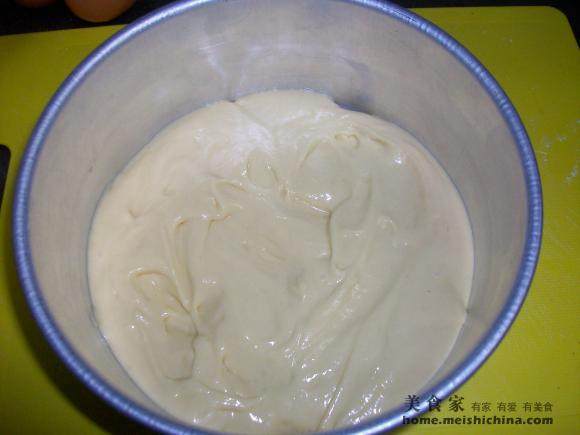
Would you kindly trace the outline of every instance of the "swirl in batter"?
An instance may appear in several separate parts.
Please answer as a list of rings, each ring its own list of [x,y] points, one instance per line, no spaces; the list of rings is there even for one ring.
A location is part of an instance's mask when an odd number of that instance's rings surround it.
[[[273,433],[296,433],[351,425],[384,412],[424,385],[445,360],[464,322],[473,269],[473,248],[469,223],[459,195],[443,170],[413,137],[395,125],[361,113],[344,110],[322,95],[296,91],[279,91],[252,95],[234,102],[220,102],[186,116],[160,132],[113,182],[98,206],[90,238],[89,264],[91,292],[99,325],[112,350],[138,385],[159,405],[185,422],[225,431]]]

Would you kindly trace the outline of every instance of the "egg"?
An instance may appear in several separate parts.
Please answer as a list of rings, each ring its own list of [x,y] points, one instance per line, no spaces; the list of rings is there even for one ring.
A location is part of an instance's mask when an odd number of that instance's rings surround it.
[[[103,22],[111,20],[117,17],[131,7],[135,2],[135,0],[65,0],[65,2],[74,14],[83,19],[92,22]]]

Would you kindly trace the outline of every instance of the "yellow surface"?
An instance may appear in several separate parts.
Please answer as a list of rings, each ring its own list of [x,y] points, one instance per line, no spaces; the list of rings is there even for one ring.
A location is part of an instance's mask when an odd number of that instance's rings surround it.
[[[578,357],[580,284],[580,181],[577,174],[580,169],[580,62],[579,51],[566,18],[553,8],[512,8],[421,9],[416,11],[442,27],[472,51],[495,76],[511,98],[523,119],[537,155],[544,190],[545,222],[541,258],[530,293],[514,325],[498,349],[478,372],[457,393],[464,398],[465,412],[456,414],[448,410],[448,402],[443,402],[441,416],[487,416],[554,417],[551,426],[413,426],[398,431],[407,434],[431,433],[571,434],[580,433],[580,366]],[[25,304],[12,263],[9,226],[14,176],[27,138],[45,103],[72,68],[98,44],[116,31],[118,27],[96,28],[0,37],[0,142],[8,146],[12,153],[6,192],[0,213],[0,433],[75,433],[134,432],[142,429],[112,411],[70,374],[43,340]],[[524,402],[552,402],[553,412],[525,412]],[[497,402],[516,402],[519,410],[514,413],[496,411]],[[473,413],[471,402],[491,402],[492,412]]]

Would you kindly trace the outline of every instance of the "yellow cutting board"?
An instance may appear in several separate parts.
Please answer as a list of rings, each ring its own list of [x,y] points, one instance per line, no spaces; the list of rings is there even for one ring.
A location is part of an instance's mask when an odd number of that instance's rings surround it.
[[[428,416],[451,417],[489,417],[552,418],[552,425],[416,425],[403,428],[398,432],[412,434],[430,433],[567,434],[580,433],[580,367],[578,354],[580,334],[580,178],[580,60],[578,47],[566,18],[555,9],[544,7],[417,9],[418,13],[443,28],[473,52],[500,82],[520,113],[535,150],[542,179],[545,209],[545,222],[541,258],[529,295],[517,320],[497,350],[477,373],[459,391],[464,411],[453,412],[444,400],[440,413],[432,412]],[[41,110],[60,83],[78,62],[120,27],[101,27],[0,37],[0,143],[9,146],[11,157],[5,195],[0,211],[0,433],[57,433],[61,434],[134,433],[143,429],[116,413],[94,396],[70,374],[44,341],[27,308],[16,277],[11,249],[10,218],[15,175],[26,141]]]

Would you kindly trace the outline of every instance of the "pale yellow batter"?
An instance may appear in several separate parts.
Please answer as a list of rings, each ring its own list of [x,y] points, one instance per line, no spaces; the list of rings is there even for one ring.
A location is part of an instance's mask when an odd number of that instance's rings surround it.
[[[185,422],[225,431],[270,433],[312,431],[351,425],[384,412],[421,388],[444,361],[464,321],[473,270],[473,249],[469,223],[460,198],[446,174],[413,137],[394,125],[367,115],[341,109],[324,95],[295,91],[254,94],[234,102],[220,102],[181,118],[158,134],[114,181],[97,208],[90,238],[90,283],[97,319],[112,350],[138,385],[158,404]]]

